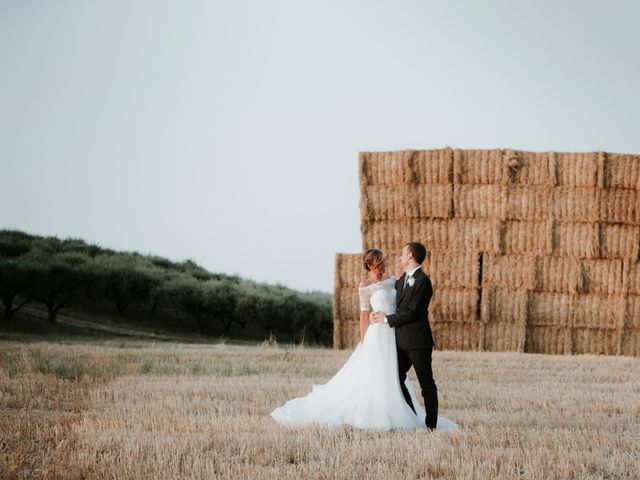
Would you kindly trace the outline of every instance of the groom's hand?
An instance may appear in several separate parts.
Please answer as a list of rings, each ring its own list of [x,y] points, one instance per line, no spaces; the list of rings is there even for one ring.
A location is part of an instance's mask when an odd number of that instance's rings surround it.
[[[379,311],[377,311],[370,314],[370,321],[373,323],[377,323],[381,322],[384,318],[384,313]]]

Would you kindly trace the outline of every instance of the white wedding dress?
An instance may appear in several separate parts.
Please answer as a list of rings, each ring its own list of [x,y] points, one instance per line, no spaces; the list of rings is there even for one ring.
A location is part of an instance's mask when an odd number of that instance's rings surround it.
[[[425,412],[417,400],[409,378],[405,382],[417,414],[407,404],[401,390],[398,371],[395,337],[395,329],[384,323],[374,323],[369,325],[363,338],[341,369],[325,385],[314,385],[309,395],[292,399],[271,412],[272,418],[285,425],[292,426],[318,423],[334,427],[345,425],[365,429],[395,429],[412,430],[425,428]],[[359,289],[362,309],[369,309],[369,302],[373,311],[382,311],[389,315],[396,311],[394,278],[390,277],[384,280]],[[457,424],[439,416],[437,423],[437,430],[457,429]]]

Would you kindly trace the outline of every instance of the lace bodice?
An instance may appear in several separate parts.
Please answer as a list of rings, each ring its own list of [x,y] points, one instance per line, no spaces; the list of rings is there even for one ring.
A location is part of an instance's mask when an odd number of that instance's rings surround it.
[[[395,277],[389,277],[381,281],[371,284],[365,287],[358,288],[360,303],[360,311],[364,310],[381,311],[388,315],[396,312],[396,302]]]

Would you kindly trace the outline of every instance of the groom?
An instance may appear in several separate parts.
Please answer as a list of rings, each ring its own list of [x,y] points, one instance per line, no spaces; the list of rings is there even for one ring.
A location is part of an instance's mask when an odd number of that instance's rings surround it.
[[[409,369],[413,365],[420,385],[426,412],[426,427],[432,430],[436,428],[438,413],[438,400],[437,389],[432,372],[432,353],[434,342],[428,319],[428,308],[433,291],[430,279],[420,268],[427,255],[427,249],[420,243],[412,242],[405,245],[399,258],[400,265],[405,274],[395,283],[397,312],[386,316],[383,312],[375,311],[370,316],[370,322],[384,322],[395,329],[400,385],[406,401],[415,413],[411,398],[404,382]]]

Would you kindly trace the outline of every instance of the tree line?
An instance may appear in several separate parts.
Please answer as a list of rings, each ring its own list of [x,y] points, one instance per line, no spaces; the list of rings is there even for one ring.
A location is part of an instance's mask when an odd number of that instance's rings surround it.
[[[32,302],[47,308],[49,322],[56,325],[58,313],[63,309],[72,307],[80,298],[108,301],[119,315],[124,315],[133,303],[144,305],[153,316],[160,308],[192,322],[201,334],[206,334],[214,324],[227,335],[234,324],[244,328],[250,324],[257,327],[269,338],[317,342],[331,334],[332,326],[331,295],[321,292],[300,292],[283,286],[255,282],[231,275],[210,272],[190,260],[175,262],[160,256],[110,250],[78,239],[65,239],[38,236],[15,230],[0,230],[0,298],[4,310],[3,317],[5,323],[13,323],[15,314],[25,305]]]

